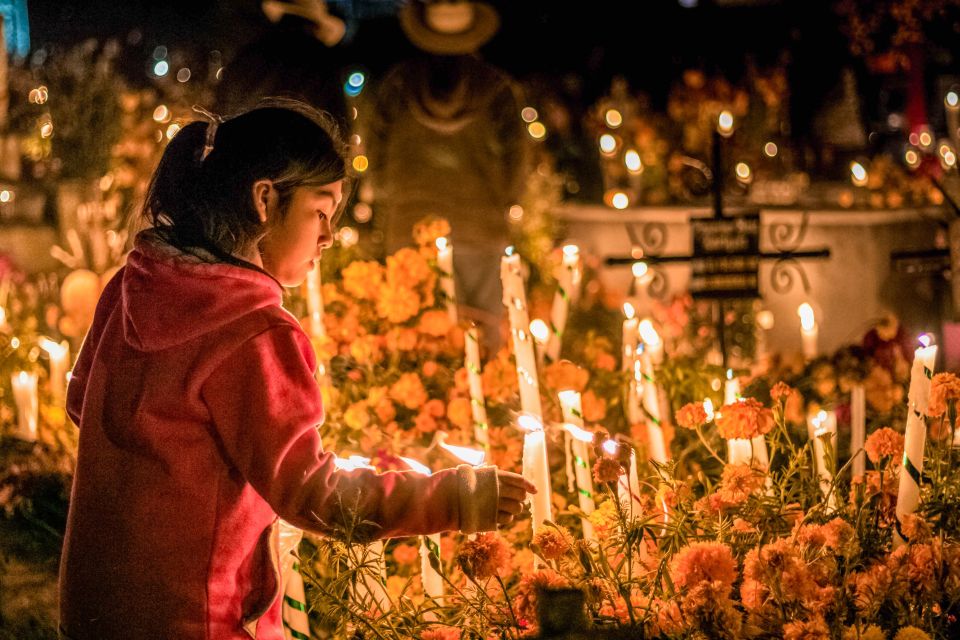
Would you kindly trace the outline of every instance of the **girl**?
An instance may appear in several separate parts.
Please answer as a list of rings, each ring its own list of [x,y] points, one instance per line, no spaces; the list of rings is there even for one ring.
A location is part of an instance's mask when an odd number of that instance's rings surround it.
[[[332,239],[332,227],[345,205],[346,161],[336,133],[322,115],[301,104],[275,101],[219,124],[195,122],[184,127],[167,148],[152,181],[143,213],[153,227],[139,234],[126,265],[105,288],[68,388],[68,412],[80,429],[79,450],[60,574],[61,632],[67,639],[281,639],[277,542],[278,518],[315,533],[333,533],[348,520],[367,523],[357,534],[368,539],[455,530],[474,533],[510,522],[533,487],[516,474],[465,465],[426,477],[409,472],[337,471],[334,454],[323,452],[317,426],[324,420],[311,343],[294,318],[281,307],[281,286],[297,286]]]

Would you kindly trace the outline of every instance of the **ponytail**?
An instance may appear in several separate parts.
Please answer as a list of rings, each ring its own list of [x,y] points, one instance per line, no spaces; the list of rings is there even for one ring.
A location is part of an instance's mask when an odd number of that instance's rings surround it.
[[[264,103],[259,107],[224,121],[213,129],[206,120],[189,123],[180,130],[169,143],[152,178],[142,214],[154,226],[164,231],[169,240],[182,248],[204,246],[228,254],[243,254],[253,250],[275,220],[262,224],[253,205],[252,186],[257,180],[270,179],[278,192],[281,221],[294,189],[303,186],[320,186],[348,178],[345,147],[331,117],[303,103],[276,99]],[[340,207],[347,205],[345,196]]]

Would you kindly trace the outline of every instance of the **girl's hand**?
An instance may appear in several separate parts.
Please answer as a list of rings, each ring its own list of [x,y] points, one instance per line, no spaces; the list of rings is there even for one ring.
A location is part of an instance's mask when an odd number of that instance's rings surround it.
[[[534,485],[518,474],[497,469],[499,489],[498,514],[497,519],[498,525],[506,525],[511,523],[516,515],[521,512],[528,493],[536,493],[537,489]]]

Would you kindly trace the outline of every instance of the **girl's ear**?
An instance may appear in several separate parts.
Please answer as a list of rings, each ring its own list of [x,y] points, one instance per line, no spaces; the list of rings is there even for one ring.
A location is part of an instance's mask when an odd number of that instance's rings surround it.
[[[263,179],[255,182],[252,187],[252,192],[253,204],[261,223],[266,223],[270,213],[272,213],[277,197],[272,181],[267,179]]]

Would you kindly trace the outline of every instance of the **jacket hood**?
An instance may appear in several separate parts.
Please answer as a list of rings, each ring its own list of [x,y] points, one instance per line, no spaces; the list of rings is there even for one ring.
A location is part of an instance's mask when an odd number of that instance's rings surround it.
[[[166,242],[157,231],[151,229],[139,233],[122,274],[121,290],[124,338],[128,344],[141,351],[152,352],[179,345],[215,330],[243,316],[261,308],[282,303],[282,287],[266,273],[258,270],[221,262],[208,262],[197,256],[186,253]]]

